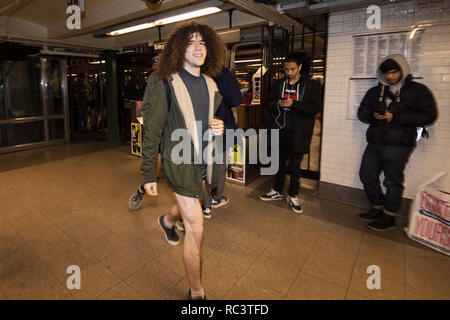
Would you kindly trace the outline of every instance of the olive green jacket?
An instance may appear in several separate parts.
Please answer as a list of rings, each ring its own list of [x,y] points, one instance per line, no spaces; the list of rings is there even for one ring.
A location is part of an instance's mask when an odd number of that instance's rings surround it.
[[[167,78],[171,95],[171,104],[169,108],[163,81],[159,79],[153,83],[153,88],[150,93],[144,96],[144,100],[143,104],[148,103],[149,108],[144,115],[145,134],[144,134],[141,172],[144,184],[156,181],[155,167],[159,142],[161,147],[164,175],[169,186],[175,193],[185,196],[199,198],[203,195],[203,185],[201,164],[194,164],[194,152],[198,151],[201,146],[199,146],[198,133],[193,106],[188,91],[180,76],[176,73]],[[182,140],[171,141],[172,133],[177,129],[186,129],[189,133],[191,152],[191,163],[175,164],[171,157],[173,148]],[[204,74],[209,92],[209,121],[213,118],[219,107],[222,98],[213,79]],[[212,173],[213,167],[210,163],[207,167],[207,181],[213,188],[216,184]],[[214,143],[211,134],[207,145]]]

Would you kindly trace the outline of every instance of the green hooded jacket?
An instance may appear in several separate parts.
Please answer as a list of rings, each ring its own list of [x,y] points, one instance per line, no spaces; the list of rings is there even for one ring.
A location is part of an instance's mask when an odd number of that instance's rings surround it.
[[[143,142],[142,162],[141,169],[144,184],[156,182],[155,168],[159,143],[161,147],[164,175],[169,186],[175,193],[185,196],[199,198],[203,195],[202,164],[194,164],[194,153],[200,148],[193,106],[187,89],[178,73],[167,77],[171,96],[171,104],[168,106],[164,82],[159,79],[153,83],[153,88],[149,93],[145,94],[143,104],[148,104],[148,109],[144,114],[144,120],[145,132]],[[191,150],[191,157],[190,162],[177,164],[172,160],[172,151],[180,142],[182,138],[172,141],[171,136],[176,129],[186,129],[189,135]],[[209,94],[209,120],[213,119],[219,107],[222,98],[213,79],[203,74],[206,80]],[[213,180],[213,164],[208,164],[207,169],[207,182],[214,188],[217,182]],[[211,135],[207,145],[213,144]],[[174,153],[178,156],[178,148]]]

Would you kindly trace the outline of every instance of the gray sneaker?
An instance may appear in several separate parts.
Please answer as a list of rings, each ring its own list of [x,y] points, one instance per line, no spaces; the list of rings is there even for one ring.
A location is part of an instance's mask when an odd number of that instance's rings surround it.
[[[223,197],[218,201],[214,199],[212,199],[211,207],[214,208],[218,208],[227,204],[228,204],[229,200],[229,198],[225,196],[221,196]]]
[[[260,195],[260,199],[264,201],[281,200],[283,199],[283,195],[273,189],[272,188],[269,192],[261,196]]]
[[[299,202],[299,200],[297,196],[293,197],[289,196],[287,197],[287,201],[292,210],[296,213],[301,213],[303,212],[303,208]]]
[[[137,210],[140,206],[142,199],[145,193],[141,193],[138,188],[138,190],[130,197],[129,202],[129,209],[132,210]]]
[[[181,232],[185,232],[185,230],[184,223],[182,219],[181,219],[177,221],[175,227],[176,225],[177,230]]]
[[[166,215],[163,215],[159,217],[157,221],[159,226],[164,233],[166,240],[169,244],[174,246],[178,245],[180,241],[179,238],[178,234],[176,233],[175,226],[173,226],[170,229],[165,226],[164,221],[164,216]]]
[[[206,208],[204,209],[202,208],[204,218],[206,219],[210,219],[211,217],[211,208]]]

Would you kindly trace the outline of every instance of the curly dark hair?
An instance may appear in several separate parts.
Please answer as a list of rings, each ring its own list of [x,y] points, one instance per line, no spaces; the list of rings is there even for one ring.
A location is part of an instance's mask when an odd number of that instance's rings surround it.
[[[218,35],[210,26],[193,22],[188,22],[176,28],[170,35],[168,39],[167,44],[161,54],[158,73],[161,79],[162,79],[174,73],[180,72],[184,67],[186,49],[193,34],[197,32],[202,36],[203,41],[205,41],[207,53],[205,61],[201,68],[201,72],[213,78],[221,74],[226,58],[226,47]]]

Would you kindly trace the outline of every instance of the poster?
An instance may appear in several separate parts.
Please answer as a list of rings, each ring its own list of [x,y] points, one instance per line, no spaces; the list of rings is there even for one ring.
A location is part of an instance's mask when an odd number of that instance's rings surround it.
[[[229,180],[241,183],[245,183],[245,151],[246,153],[245,144],[245,138],[243,138],[243,144],[236,144],[228,151],[227,158],[227,173],[226,177],[228,181]]]
[[[139,123],[131,123],[131,153],[134,155],[142,156],[142,125]]]
[[[416,30],[414,34],[407,32],[400,32],[372,35],[362,35],[353,37],[353,77],[373,78],[376,77],[376,70],[382,59],[388,55],[393,54],[402,54],[406,57],[411,68],[411,74],[416,77],[422,76],[423,52],[423,34],[424,30]]]

